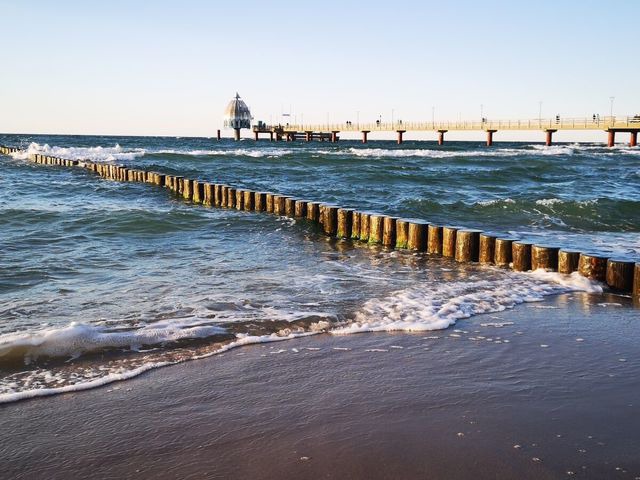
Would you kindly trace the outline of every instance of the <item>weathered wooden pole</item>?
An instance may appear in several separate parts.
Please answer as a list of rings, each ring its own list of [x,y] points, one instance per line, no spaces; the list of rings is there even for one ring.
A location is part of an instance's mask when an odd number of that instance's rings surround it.
[[[236,189],[235,202],[235,208],[238,210],[244,210],[244,198],[245,198],[244,194],[244,190],[240,189]]]
[[[277,194],[273,196],[273,212],[275,215],[284,216],[285,214],[285,204],[287,196]]]
[[[267,192],[266,195],[266,210],[264,210],[268,213],[273,213],[274,211],[274,198],[275,194],[271,192]]]
[[[634,276],[632,294],[634,298],[639,299],[640,299],[640,263],[636,263],[634,269]]]
[[[558,253],[558,272],[565,274],[570,274],[578,270],[578,266],[579,262],[580,252],[561,249]]]
[[[221,185],[221,192],[220,207],[223,208],[227,208],[228,204],[229,191],[230,187],[231,186],[225,185]]]
[[[193,181],[190,179],[185,179],[184,178],[183,183],[182,195],[185,200],[192,200],[193,196]]]
[[[339,207],[334,205],[326,205],[326,204],[322,206],[322,219],[323,229],[325,233],[331,236],[335,236],[337,232],[338,211]]]
[[[627,261],[620,259],[607,259],[606,281],[607,285],[614,290],[624,293],[631,293],[633,289],[635,263],[631,261]]]
[[[512,262],[513,257],[512,250],[512,246],[515,239],[505,238],[496,238],[495,245],[495,254],[494,261],[495,265],[502,267],[508,267]]]
[[[297,200],[295,203],[295,209],[294,214],[296,218],[305,218],[307,213],[307,205],[308,201],[304,200]]]
[[[235,208],[236,194],[236,189],[232,187],[227,188],[227,208],[231,209]]]
[[[213,206],[214,200],[214,185],[208,182],[203,184],[203,204],[207,206]]]
[[[244,192],[244,196],[243,203],[245,212],[246,211],[253,211],[255,208],[255,192],[254,192],[250,190],[245,190]]]
[[[578,269],[579,273],[583,276],[590,279],[604,282],[606,281],[607,259],[606,257],[596,254],[590,253],[581,253],[579,258]]]
[[[390,248],[394,248],[395,247],[397,232],[396,225],[397,221],[397,217],[385,216],[383,220],[383,229],[382,242],[383,246]]]
[[[382,242],[383,230],[383,216],[378,214],[370,214],[369,217],[369,238],[368,240],[369,244],[378,244]]]
[[[428,234],[427,253],[430,254],[442,255],[443,245],[443,227],[438,225],[430,224],[428,226]]]
[[[489,265],[494,264],[495,260],[495,252],[496,236],[489,233],[481,233],[479,239],[479,257],[478,259],[479,263]]]
[[[528,242],[522,241],[514,241],[512,244],[512,256],[513,270],[518,271],[527,271],[531,270],[531,250],[532,244]]]
[[[196,203],[203,203],[204,197],[204,184],[202,181],[194,180],[193,183],[193,202]]]
[[[295,208],[297,200],[296,198],[290,197],[286,197],[285,200],[284,211],[284,215],[290,218],[294,218],[295,216]]]
[[[464,230],[458,230],[456,235],[455,250],[455,260],[458,262],[477,262],[479,259],[479,250],[480,234],[483,233],[479,230],[474,230],[466,229]]]
[[[358,240],[360,239],[361,213],[361,212],[353,210],[355,211],[352,214],[351,239]]]
[[[540,245],[533,245],[531,248],[531,270],[544,269],[550,271],[558,271],[558,256],[559,248],[550,246]]]
[[[360,220],[359,239],[362,241],[368,242],[370,233],[370,218],[371,214],[367,212],[360,212]]]
[[[449,257],[453,258],[455,255],[456,244],[456,240],[457,232],[459,229],[458,227],[450,226],[443,226],[443,232],[442,255],[445,257]]]
[[[212,187],[213,190],[212,195],[212,206],[219,207],[221,206],[222,200],[222,185],[220,184],[213,184]]]
[[[410,250],[421,252],[428,251],[428,244],[429,230],[431,226],[428,222],[417,220],[409,220],[407,232],[407,241],[406,248]]]
[[[351,238],[352,233],[353,219],[354,210],[347,208],[339,208],[337,212],[337,229],[336,236],[344,239]]]
[[[320,222],[320,202],[308,202],[307,205],[307,219],[310,221],[318,223]]]
[[[255,192],[254,197],[254,205],[255,211],[262,212],[266,211],[266,192]]]
[[[409,232],[409,220],[405,219],[396,219],[396,240],[395,249],[407,249],[408,240]]]

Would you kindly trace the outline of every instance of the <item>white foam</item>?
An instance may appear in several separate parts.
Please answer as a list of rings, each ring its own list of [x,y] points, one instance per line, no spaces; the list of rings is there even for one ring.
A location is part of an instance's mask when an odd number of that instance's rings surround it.
[[[84,353],[109,348],[128,348],[134,350],[143,345],[156,345],[188,338],[202,338],[226,332],[222,328],[212,325],[198,325],[198,322],[164,321],[132,330],[120,331],[110,330],[102,326],[73,322],[63,327],[51,328],[24,333],[22,332],[0,335],[0,358],[22,357],[27,364],[41,356],[60,357],[76,357]]]
[[[91,389],[109,384],[115,382],[132,378],[153,369],[180,363],[192,359],[200,359],[223,353],[238,347],[253,344],[274,342],[287,340],[316,334],[314,332],[306,332],[279,336],[275,334],[263,336],[238,335],[237,340],[226,344],[216,350],[206,354],[185,359],[169,362],[164,362],[148,363],[137,368],[130,370],[106,375],[100,378],[61,387],[51,388],[43,388],[0,394],[0,404],[16,402],[20,400]]]
[[[425,284],[394,292],[386,298],[368,300],[355,316],[353,323],[329,331],[336,335],[377,331],[424,331],[444,329],[456,323],[457,320],[485,313],[501,311],[521,303],[541,301],[545,296],[572,291],[602,292],[602,286],[576,274],[566,275],[539,270],[529,273],[510,273],[507,278],[496,279]]]
[[[94,162],[109,162],[119,160],[132,160],[145,154],[147,150],[141,149],[134,149],[127,151],[117,144],[112,147],[104,147],[100,146],[94,147],[62,147],[54,146],[52,147],[47,144],[43,145],[33,142],[24,150],[11,154],[13,158],[20,159],[28,159],[29,155],[34,154],[50,155],[67,159],[84,160],[90,160]]]
[[[271,158],[275,158],[294,153],[293,150],[280,148],[254,149],[245,148],[243,149],[216,149],[206,150],[202,149],[186,150],[166,149],[154,151],[148,153],[161,154],[185,155],[190,156],[240,156],[258,158],[266,157]]]

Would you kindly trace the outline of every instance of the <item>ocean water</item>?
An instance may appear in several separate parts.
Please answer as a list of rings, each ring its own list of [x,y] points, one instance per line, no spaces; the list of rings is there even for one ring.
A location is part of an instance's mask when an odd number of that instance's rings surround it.
[[[146,184],[111,182],[80,169],[35,165],[25,160],[26,154],[0,157],[0,366],[0,402],[91,387],[131,377],[152,368],[214,354],[246,343],[278,341],[325,331],[340,335],[371,331],[427,331],[447,328],[470,316],[507,309],[572,290],[600,293],[603,287],[580,277],[537,272],[524,274],[474,265],[459,265],[448,260],[327,238],[311,224],[272,215],[191,205],[162,188]],[[26,152],[122,164],[263,191],[272,191],[378,212],[500,232],[540,242],[640,260],[640,149],[584,144],[544,146],[509,142],[489,148],[473,143],[451,143],[441,148],[430,142],[406,142],[400,147],[391,142],[287,143],[218,141],[202,138],[106,137],[0,135],[0,144],[22,146]]]

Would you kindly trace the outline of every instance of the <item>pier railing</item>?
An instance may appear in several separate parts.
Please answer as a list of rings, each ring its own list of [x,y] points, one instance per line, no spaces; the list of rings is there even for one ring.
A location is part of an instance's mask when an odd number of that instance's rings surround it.
[[[640,129],[640,115],[622,116],[563,118],[563,117],[508,120],[496,120],[490,119],[474,121],[443,121],[421,122],[397,120],[392,122],[384,122],[378,121],[365,123],[351,122],[314,124],[289,124],[280,126],[284,131],[309,132],[329,132],[336,131],[340,132],[383,131],[396,131],[400,130],[413,131],[444,131],[521,130],[600,130],[623,129]]]

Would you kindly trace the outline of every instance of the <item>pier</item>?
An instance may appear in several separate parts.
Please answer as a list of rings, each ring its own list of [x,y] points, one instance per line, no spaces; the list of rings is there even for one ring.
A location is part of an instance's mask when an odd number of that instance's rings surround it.
[[[628,116],[616,116],[600,117],[595,115],[591,117],[575,118],[564,118],[512,120],[452,121],[438,122],[404,122],[400,120],[392,122],[355,123],[351,122],[322,124],[306,124],[268,125],[261,123],[252,127],[255,141],[259,140],[261,135],[268,135],[271,141],[293,141],[300,140],[310,142],[314,140],[338,142],[340,132],[353,132],[361,134],[362,143],[367,143],[370,135],[379,132],[395,132],[397,136],[397,143],[402,145],[406,133],[415,132],[434,132],[437,136],[438,145],[444,145],[446,132],[463,131],[471,131],[486,132],[486,143],[488,147],[493,145],[495,135],[501,131],[540,131],[547,146],[552,145],[554,132],[563,131],[602,131],[606,133],[606,143],[610,147],[615,144],[617,134],[629,134],[629,146],[633,147],[637,146],[637,138],[640,131],[640,115]]]

